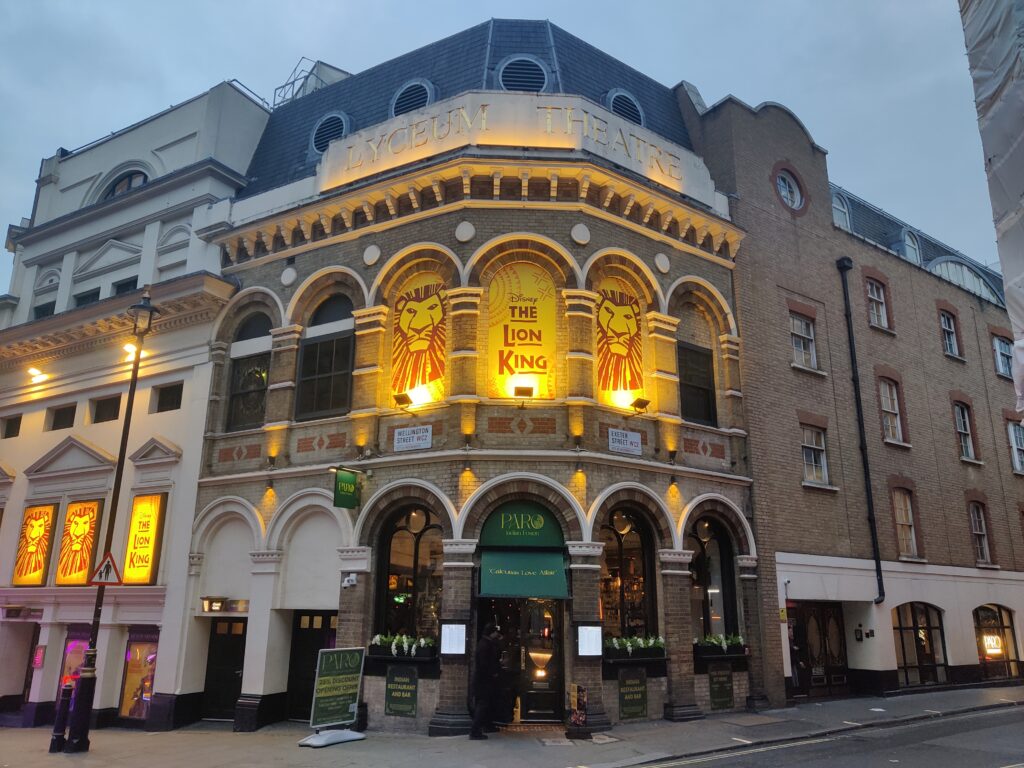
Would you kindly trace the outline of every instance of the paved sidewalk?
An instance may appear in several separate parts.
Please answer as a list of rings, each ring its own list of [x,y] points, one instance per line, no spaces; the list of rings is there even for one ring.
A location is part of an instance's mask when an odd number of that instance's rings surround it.
[[[1024,686],[922,693],[888,698],[860,698],[817,703],[753,714],[735,713],[710,716],[702,721],[678,724],[659,721],[619,726],[598,741],[567,741],[562,730],[525,730],[492,735],[488,741],[470,741],[464,737],[434,738],[369,731],[364,741],[315,750],[296,746],[297,741],[310,733],[309,728],[293,723],[276,724],[254,733],[233,734],[228,723],[200,723],[172,732],[151,733],[118,729],[93,730],[91,751],[84,755],[49,755],[49,729],[0,729],[0,768],[212,768],[222,766],[253,768],[342,768],[350,766],[381,768],[425,768],[436,765],[471,768],[620,768],[665,758],[815,736],[886,723],[896,723],[981,709],[1024,705]]]

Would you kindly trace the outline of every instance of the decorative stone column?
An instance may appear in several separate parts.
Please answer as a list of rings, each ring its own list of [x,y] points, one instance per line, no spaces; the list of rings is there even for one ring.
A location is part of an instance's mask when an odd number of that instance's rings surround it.
[[[468,704],[469,681],[472,652],[475,646],[471,624],[472,611],[474,566],[473,557],[477,544],[476,539],[443,539],[443,584],[441,614],[441,623],[466,624],[466,654],[461,657],[440,656],[441,673],[439,683],[437,708],[428,725],[428,736],[468,735],[472,725]]]
[[[373,595],[372,572],[372,551],[369,546],[338,547],[340,561],[339,578],[339,608],[335,648],[368,647],[374,623],[372,604]],[[367,704],[361,699],[357,711],[357,719],[352,730],[363,731],[367,728]],[[345,579],[355,574],[355,583],[345,587]]]
[[[449,305],[451,344],[449,386],[449,396],[460,401],[478,400],[477,386],[479,314],[483,288],[454,288],[447,291]]]
[[[586,290],[564,289],[562,295],[566,307],[567,329],[567,401],[570,405],[575,401],[594,402],[594,385],[595,309],[599,297],[596,292]]]
[[[566,542],[569,555],[572,581],[571,626],[565,633],[565,641],[567,648],[575,650],[576,644],[575,639],[579,625],[600,623],[599,593],[600,559],[604,544],[600,542],[571,542]],[[573,661],[573,682],[584,685],[587,690],[587,724],[584,728],[572,727],[573,738],[587,738],[591,733],[609,730],[611,725],[603,700],[602,657],[576,657]]]
[[[211,386],[209,396],[209,406],[207,410],[206,430],[209,434],[222,431],[225,420],[224,406],[227,389],[227,355],[229,346],[226,342],[214,341],[210,343],[210,358],[212,367],[211,376]]]
[[[721,414],[720,422],[722,426],[743,429],[744,423],[741,383],[740,376],[740,337],[729,334],[720,334],[719,339],[721,354],[721,381],[719,386],[724,395],[725,413]]]
[[[389,310],[384,304],[353,311],[355,330],[355,354],[353,367],[352,416],[364,411],[376,412],[381,394],[385,389],[383,380],[384,372],[385,333]],[[385,403],[385,407],[392,407],[393,403],[390,399]]]
[[[664,709],[664,719],[677,722],[699,719],[705,717],[695,704],[691,612],[690,600],[691,578],[689,565],[694,552],[686,550],[664,550],[659,550],[665,623],[666,662],[668,681],[668,694]]]
[[[749,693],[746,704],[749,710],[767,709],[771,705],[765,692],[764,661],[764,648],[757,576],[757,556],[740,555],[736,557],[739,574],[745,630],[744,637],[749,650],[748,660]]]
[[[299,325],[289,325],[271,330],[272,341],[271,358],[268,375],[268,386],[265,410],[265,422],[269,424],[288,423],[293,419],[298,361],[299,345],[303,327]]]
[[[242,691],[236,706],[234,731],[253,731],[286,717],[287,682],[288,668],[287,656],[280,651],[290,643],[290,623],[282,612],[273,610],[273,599],[283,556],[282,550],[251,551],[252,568],[242,681]]]
[[[666,457],[681,448],[679,435],[681,426],[677,345],[676,334],[680,319],[652,311],[646,314],[650,352],[653,359],[645,361],[644,367],[648,371],[646,385],[648,399],[652,400],[658,421],[658,448]]]

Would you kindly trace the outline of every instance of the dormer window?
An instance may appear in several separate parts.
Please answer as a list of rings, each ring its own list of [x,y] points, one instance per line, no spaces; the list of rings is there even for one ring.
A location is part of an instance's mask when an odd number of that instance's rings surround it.
[[[103,200],[108,200],[122,195],[145,184],[148,180],[147,175],[140,171],[130,171],[116,178],[108,188],[103,197]]]
[[[904,239],[904,255],[907,260],[915,264],[920,264],[921,260],[920,249],[918,241],[915,235],[911,232],[907,232]]]

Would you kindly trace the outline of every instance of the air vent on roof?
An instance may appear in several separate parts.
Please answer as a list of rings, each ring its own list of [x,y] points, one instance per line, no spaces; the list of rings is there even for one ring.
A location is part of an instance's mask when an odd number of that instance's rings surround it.
[[[346,133],[346,122],[344,118],[337,114],[329,114],[322,118],[318,123],[313,133],[313,144],[314,148],[317,152],[322,154],[333,140],[343,137]]]
[[[501,69],[499,79],[503,89],[509,91],[522,91],[539,92],[543,91],[547,83],[547,73],[540,63],[531,58],[518,57],[508,60]]]
[[[635,98],[626,92],[619,91],[614,92],[610,100],[610,110],[615,114],[639,125],[643,126],[644,123],[643,114],[639,104]]]
[[[415,81],[407,84],[399,90],[393,100],[392,107],[392,116],[398,116],[426,106],[433,101],[430,86],[424,81]]]

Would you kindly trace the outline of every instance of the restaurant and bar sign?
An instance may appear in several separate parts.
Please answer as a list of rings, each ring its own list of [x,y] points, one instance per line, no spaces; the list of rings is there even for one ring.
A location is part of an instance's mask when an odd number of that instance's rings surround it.
[[[734,707],[734,696],[731,664],[727,663],[708,664],[708,676],[711,710],[731,709]]]
[[[390,716],[405,717],[415,717],[417,710],[418,674],[415,665],[389,665],[387,669],[385,689],[385,714]]]
[[[321,649],[319,652],[310,721],[310,728],[323,728],[329,726],[348,726],[356,723],[365,648],[345,648],[343,649]]]
[[[619,715],[621,720],[647,718],[648,705],[646,672],[643,668],[633,667],[619,670]]]

